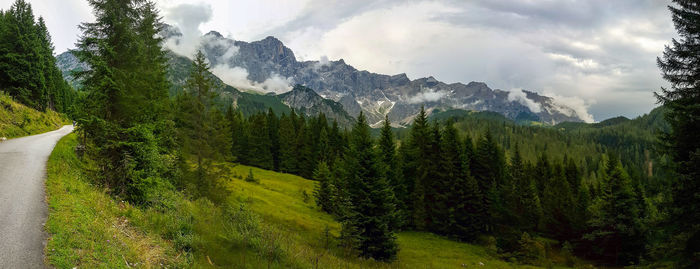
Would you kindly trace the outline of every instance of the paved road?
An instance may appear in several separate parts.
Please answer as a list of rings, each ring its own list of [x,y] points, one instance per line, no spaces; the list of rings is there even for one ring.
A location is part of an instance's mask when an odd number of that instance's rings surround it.
[[[67,125],[58,130],[37,135],[8,140],[0,143],[0,268],[44,268],[43,251],[47,236],[43,228],[48,212],[45,197],[45,190],[46,162],[55,145],[59,139],[73,130],[73,126]]]

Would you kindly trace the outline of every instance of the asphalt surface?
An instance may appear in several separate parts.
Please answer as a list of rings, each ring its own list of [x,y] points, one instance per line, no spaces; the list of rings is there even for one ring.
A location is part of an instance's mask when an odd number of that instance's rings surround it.
[[[0,268],[45,268],[43,257],[47,235],[43,227],[47,217],[48,211],[45,196],[45,189],[46,165],[48,158],[59,139],[73,130],[73,126],[67,125],[58,130],[37,135],[8,140],[0,143]]]

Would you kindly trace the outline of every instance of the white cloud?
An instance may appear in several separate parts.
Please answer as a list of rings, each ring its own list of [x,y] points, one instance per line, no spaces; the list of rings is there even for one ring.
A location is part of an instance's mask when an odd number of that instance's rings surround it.
[[[180,4],[164,11],[166,17],[179,29],[183,36],[166,40],[164,46],[178,54],[191,58],[199,47],[200,45],[202,33],[199,28],[199,26],[211,20],[212,16],[212,8],[210,5],[202,4],[195,5],[191,4]]]
[[[535,113],[539,113],[542,109],[541,105],[532,100],[528,98],[527,97],[526,93],[521,89],[513,89],[509,92],[508,96],[508,100],[512,102],[515,101],[527,107],[531,112]]]
[[[563,96],[553,93],[546,93],[545,95],[553,98],[554,104],[554,109],[568,116],[576,116],[587,123],[591,123],[595,122],[593,115],[590,114],[588,110],[592,103],[584,101],[582,98],[570,96]]]
[[[240,90],[251,90],[263,93],[273,92],[277,94],[283,93],[292,90],[293,80],[292,78],[285,78],[277,74],[271,74],[270,77],[261,83],[259,83],[252,81],[248,78],[249,73],[246,69],[237,66],[233,67],[223,64],[214,66],[209,70],[227,84],[232,86]]]
[[[448,93],[444,91],[435,91],[434,89],[430,88],[426,88],[421,92],[420,92],[415,95],[410,97],[407,101],[407,102],[412,104],[417,103],[430,102],[434,102],[438,101],[446,96]]]

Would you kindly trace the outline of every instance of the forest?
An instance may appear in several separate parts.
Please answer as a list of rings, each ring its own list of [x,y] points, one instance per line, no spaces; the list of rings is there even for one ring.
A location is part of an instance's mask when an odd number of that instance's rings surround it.
[[[10,9],[0,12],[0,88],[20,102],[37,109],[67,113],[76,123],[80,152],[95,165],[94,183],[105,188],[109,194],[139,207],[173,211],[173,196],[196,200],[202,199],[225,209],[230,190],[224,186],[231,173],[229,164],[241,164],[300,176],[317,181],[313,196],[318,209],[331,215],[342,225],[337,244],[358,257],[391,263],[400,251],[395,234],[400,231],[427,231],[457,241],[495,245],[500,259],[533,265],[543,257],[545,240],[553,240],[562,253],[607,266],[660,265],[695,268],[700,264],[700,205],[699,186],[700,144],[698,138],[700,107],[698,76],[700,6],[691,1],[676,0],[670,7],[679,36],[657,61],[671,88],[659,90],[656,97],[663,106],[637,119],[618,118],[594,124],[566,123],[545,127],[512,122],[495,113],[456,111],[419,111],[409,128],[393,129],[387,117],[379,131],[371,128],[362,113],[348,129],[320,114],[311,118],[293,111],[277,114],[270,108],[244,112],[231,104],[222,104],[218,98],[220,84],[210,76],[209,64],[201,50],[195,56],[183,90],[173,92],[167,77],[168,61],[159,32],[165,27],[153,1],[89,0],[97,21],[80,24],[82,34],[74,54],[91,68],[73,74],[81,80],[82,88],[74,91],[55,66],[51,39],[42,18],[35,19],[30,5],[23,0],[17,0]],[[195,243],[184,241],[176,247],[188,253],[197,252]],[[187,229],[167,237],[178,242]],[[249,179],[256,180],[251,169]]]

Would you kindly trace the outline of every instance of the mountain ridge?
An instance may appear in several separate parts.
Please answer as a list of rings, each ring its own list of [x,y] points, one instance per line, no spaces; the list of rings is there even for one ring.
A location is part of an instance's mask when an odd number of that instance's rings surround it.
[[[277,76],[311,88],[323,97],[340,103],[350,115],[357,116],[362,110],[370,122],[375,126],[381,123],[386,114],[395,125],[407,125],[422,105],[429,111],[435,109],[458,108],[467,110],[499,112],[512,120],[523,113],[535,115],[538,121],[551,125],[566,121],[581,122],[585,119],[573,109],[557,102],[554,98],[541,95],[533,91],[522,91],[522,96],[513,96],[513,92],[491,89],[485,82],[449,83],[442,82],[431,76],[410,80],[405,73],[391,75],[379,74],[357,69],[342,59],[331,61],[297,61],[293,51],[277,38],[270,36],[258,41],[248,42],[229,39],[214,30],[202,36],[202,47],[212,65],[224,65],[230,68],[242,68],[247,70],[247,77],[253,84],[260,83]],[[222,49],[221,44],[230,44],[235,47],[236,54],[232,56],[226,54],[232,47]],[[181,38],[177,34],[167,38]]]

